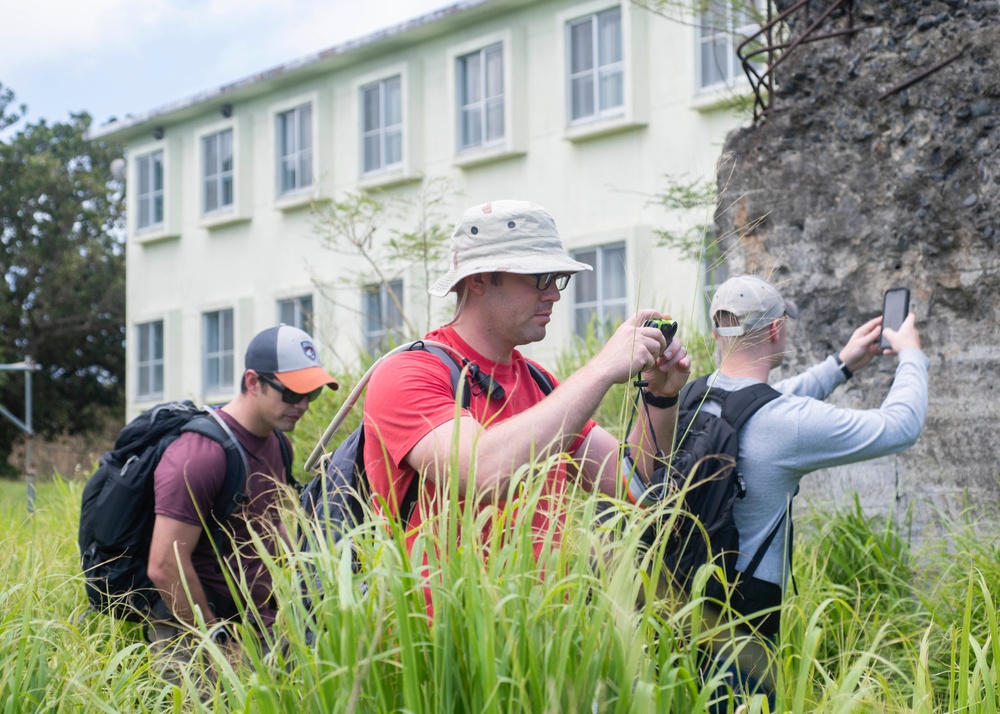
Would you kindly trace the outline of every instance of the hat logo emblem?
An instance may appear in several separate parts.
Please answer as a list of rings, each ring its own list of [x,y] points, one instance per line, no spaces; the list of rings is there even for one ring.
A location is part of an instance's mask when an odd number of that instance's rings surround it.
[[[302,342],[301,345],[303,352],[307,358],[311,361],[316,361],[317,357],[317,353],[312,343],[308,342]]]

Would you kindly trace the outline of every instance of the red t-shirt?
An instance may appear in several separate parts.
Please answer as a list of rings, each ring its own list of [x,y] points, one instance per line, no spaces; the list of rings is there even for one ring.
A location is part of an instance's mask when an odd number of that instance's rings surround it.
[[[373,494],[385,499],[394,513],[416,472],[404,462],[404,458],[421,439],[436,428],[456,417],[456,398],[451,382],[449,367],[436,355],[419,350],[390,357],[377,369],[367,387],[364,415],[365,433],[365,464]],[[444,327],[427,334],[425,338],[454,347],[463,357],[474,363],[505,390],[503,399],[493,399],[473,389],[469,409],[460,411],[462,416],[471,416],[488,427],[525,411],[546,396],[532,377],[525,358],[515,350],[509,363],[497,363],[478,354],[450,328]],[[542,498],[534,512],[532,520],[533,529],[540,535],[546,532],[555,520],[557,534],[562,520],[561,502],[565,494],[568,464],[562,462],[547,475]],[[437,512],[438,495],[436,485],[428,479],[408,526],[413,531]],[[595,423],[591,419],[568,450],[574,454]],[[539,555],[543,539],[537,537],[534,544],[535,557]],[[447,490],[443,488],[440,498],[448,499]],[[412,546],[413,533],[407,543]]]
[[[260,609],[264,626],[273,623],[274,609],[270,602],[272,585],[270,576],[250,535],[250,523],[263,540],[270,555],[276,554],[274,535],[280,520],[277,507],[280,490],[277,485],[287,483],[279,442],[279,436],[273,432],[266,437],[259,437],[246,430],[229,414],[219,408],[216,413],[222,417],[246,452],[251,473],[247,485],[248,501],[243,508],[236,508],[223,525],[225,533],[216,538],[223,563],[237,583],[246,578],[252,600]],[[154,473],[155,513],[193,526],[211,522],[211,509],[225,481],[226,461],[222,446],[210,438],[195,433],[184,433],[166,449]],[[231,618],[245,607],[233,601],[223,570],[207,535],[203,532],[192,553],[192,563],[216,615]]]

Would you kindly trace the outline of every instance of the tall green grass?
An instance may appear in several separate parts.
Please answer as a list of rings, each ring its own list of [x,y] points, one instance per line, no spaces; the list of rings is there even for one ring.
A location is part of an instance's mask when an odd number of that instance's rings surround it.
[[[201,642],[218,678],[208,682],[193,669],[177,689],[156,678],[139,627],[97,615],[78,621],[85,604],[74,542],[81,484],[56,481],[40,487],[37,513],[26,516],[23,485],[2,482],[0,509],[5,527],[0,544],[0,707],[4,712],[55,711],[424,712],[705,711],[718,683],[699,675],[696,643],[714,635],[699,615],[702,602],[655,601],[653,580],[641,567],[637,533],[649,515],[619,507],[618,522],[596,528],[598,499],[574,493],[567,506],[562,547],[551,539],[537,563],[531,554],[528,515],[539,494],[540,464],[519,474],[519,497],[509,509],[463,510],[454,502],[418,539],[410,558],[401,533],[374,519],[352,533],[363,567],[354,573],[348,548],[312,537],[310,550],[291,546],[270,563],[282,609],[266,657],[246,638],[247,660],[232,663],[206,639]],[[973,522],[948,523],[948,549],[935,542],[913,554],[892,520],[866,517],[858,505],[842,512],[820,511],[800,517],[795,568],[800,591],[786,599],[777,659],[779,712],[996,712],[1000,638],[996,602],[1000,573],[996,544],[976,536]],[[487,519],[499,524],[488,537],[481,534]],[[462,527],[462,545],[455,546],[451,533]],[[762,712],[766,703],[756,698],[749,710]]]

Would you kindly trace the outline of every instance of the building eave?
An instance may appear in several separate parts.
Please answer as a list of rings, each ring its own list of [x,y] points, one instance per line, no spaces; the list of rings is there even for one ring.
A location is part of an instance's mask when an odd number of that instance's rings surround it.
[[[206,109],[247,100],[281,87],[299,82],[372,57],[398,50],[448,32],[459,25],[493,16],[529,4],[533,0],[463,0],[438,10],[342,43],[209,90],[169,103],[145,112],[91,128],[86,135],[89,139],[126,144],[134,137],[150,131],[157,127],[177,123],[205,113]]]

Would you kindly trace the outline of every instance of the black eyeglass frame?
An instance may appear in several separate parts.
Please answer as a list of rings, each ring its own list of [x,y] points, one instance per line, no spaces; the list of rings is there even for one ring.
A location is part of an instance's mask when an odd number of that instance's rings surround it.
[[[569,281],[572,276],[572,273],[551,273],[534,274],[536,281],[536,288],[540,291],[545,291],[554,281],[558,291],[563,292],[568,285]]]
[[[321,395],[323,389],[323,385],[305,394],[298,393],[293,391],[267,374],[257,373],[258,379],[270,386],[280,393],[283,402],[291,405],[298,404],[304,399],[311,403]]]

